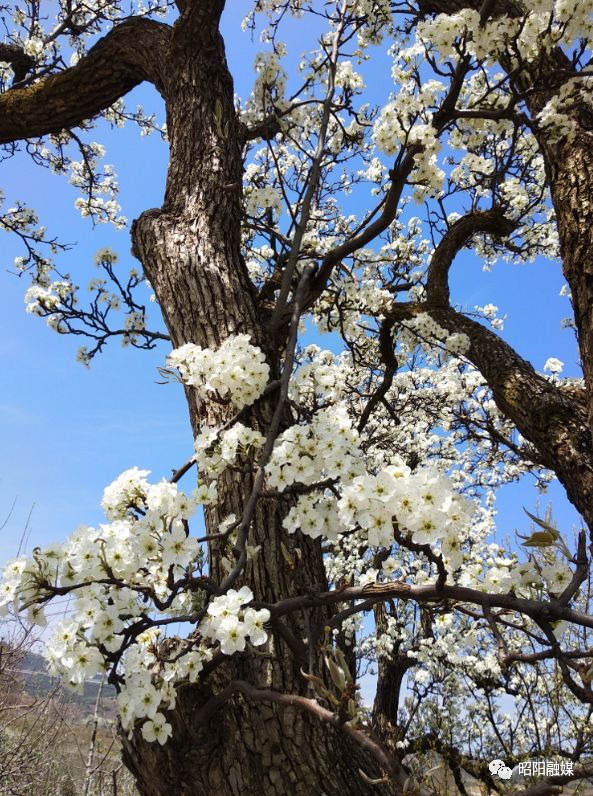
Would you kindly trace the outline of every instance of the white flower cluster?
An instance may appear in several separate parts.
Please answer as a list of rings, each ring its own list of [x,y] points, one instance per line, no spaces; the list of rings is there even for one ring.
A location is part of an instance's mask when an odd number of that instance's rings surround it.
[[[45,650],[45,655],[48,661],[50,672],[62,676],[70,686],[75,688],[83,685],[85,679],[93,677],[99,672],[105,670],[105,664],[103,656],[97,646],[89,644],[85,635],[81,630],[82,623],[75,620],[64,620],[59,622],[54,634],[47,644]],[[123,624],[119,619],[115,609],[111,609],[101,613],[100,622],[102,626],[112,625],[116,633],[123,629]]]
[[[226,654],[243,647],[246,636],[257,646],[267,639],[263,627],[270,613],[247,608],[239,615],[238,609],[254,598],[247,588],[213,599],[199,640],[180,640],[170,662],[154,656],[159,622],[192,614],[203,597],[194,590],[177,586],[201,571],[201,550],[197,539],[188,535],[186,522],[200,505],[216,500],[216,485],[198,487],[191,496],[180,491],[177,485],[166,481],[152,484],[147,481],[148,471],[132,467],[105,489],[102,504],[109,522],[96,528],[80,526],[64,544],[35,550],[30,558],[21,557],[7,563],[0,586],[0,616],[12,605],[15,610],[28,610],[30,621],[44,625],[43,605],[54,596],[71,592],[74,599],[70,616],[59,623],[44,649],[52,672],[73,688],[80,688],[85,680],[107,669],[114,658],[123,653],[124,673],[118,700],[123,727],[131,730],[140,719],[145,739],[165,742],[171,730],[160,711],[174,706],[176,688],[187,681],[194,682],[205,660],[211,656],[211,649],[203,644],[206,638],[220,644]],[[147,630],[135,639],[134,627],[147,626]]]
[[[526,5],[524,16],[513,18],[497,15],[481,24],[479,11],[467,8],[451,15],[440,14],[422,21],[417,25],[417,46],[410,48],[410,53],[418,54],[420,44],[432,52],[436,50],[442,59],[457,60],[459,48],[488,65],[493,65],[503,57],[520,68],[526,63],[539,57],[543,51],[561,45],[572,46],[577,41],[587,41],[593,34],[592,5],[591,1],[575,3],[565,0],[550,3],[546,0],[535,0]],[[552,141],[572,136],[575,129],[575,121],[570,111],[580,102],[590,104],[591,77],[580,76],[565,81],[557,94],[549,100],[537,117],[540,128],[545,129]]]
[[[499,307],[493,304],[487,304],[483,306],[476,305],[474,309],[489,321],[490,325],[495,329],[501,332],[504,328],[504,324],[507,317],[506,315],[501,317],[498,316]]]
[[[136,466],[125,471],[103,490],[102,508],[108,519],[122,519],[126,517],[131,507],[143,504],[149,490],[150,486],[145,476],[149,475],[149,470],[140,470]]]
[[[565,138],[570,139],[577,130],[577,114],[584,105],[591,109],[591,91],[593,87],[593,80],[590,76],[569,79],[562,85],[557,94],[551,98],[537,116],[537,121],[541,129],[546,131],[549,140],[558,141]]]
[[[283,527],[291,534],[300,529],[302,533],[314,539],[322,537],[330,541],[337,540],[341,532],[345,530],[337,511],[336,499],[332,496],[317,493],[313,494],[300,495],[297,500],[297,504],[291,508],[283,523]]]
[[[419,89],[409,73],[395,66],[393,70],[395,80],[399,85],[399,90],[394,99],[383,108],[374,126],[373,134],[374,142],[379,150],[390,156],[395,154],[401,146],[418,147],[415,157],[415,167],[410,177],[410,182],[417,186],[414,197],[418,202],[427,196],[438,195],[442,188],[445,173],[437,164],[437,155],[441,147],[437,131],[432,125],[433,117],[432,108],[436,107],[438,99],[444,90],[444,85],[438,80],[427,80]]]
[[[370,44],[376,44],[381,42],[385,33],[389,30],[392,19],[392,10],[389,0],[352,0],[351,5],[359,17],[365,20],[365,24],[360,26],[357,35],[359,44],[363,46]]]
[[[262,212],[271,209],[276,212],[276,216],[280,215],[283,205],[282,198],[279,192],[272,186],[259,187],[249,186],[245,190],[245,194],[244,199],[246,212],[252,216],[261,216]]]
[[[548,591],[554,593],[561,593],[571,582],[573,576],[573,572],[566,560],[562,559],[557,559],[551,563],[546,564],[541,567],[541,574],[546,584]]]
[[[203,646],[189,648],[175,663],[166,663],[159,677],[155,678],[153,673],[158,664],[154,651],[159,632],[153,628],[140,636],[137,643],[125,653],[125,671],[133,673],[133,677],[126,678],[125,687],[118,696],[118,706],[123,728],[131,731],[137,721],[143,719],[142,730],[143,736],[148,742],[157,741],[162,744],[170,737],[172,729],[160,711],[175,708],[176,684],[181,681],[196,682],[205,662],[212,657],[211,650]],[[254,646],[261,646],[267,642],[267,633],[264,627],[271,617],[267,609],[256,610],[243,607],[253,600],[253,592],[245,586],[238,591],[231,589],[224,595],[214,598],[207,607],[208,616],[199,626],[201,636],[219,642],[222,653],[229,655],[245,650],[247,638]]]
[[[159,661],[155,653],[160,634],[159,628],[151,628],[138,637],[135,644],[127,649],[124,656],[125,682],[117,697],[118,711],[123,729],[131,734],[140,721],[143,738],[149,742],[157,742],[163,745],[172,734],[172,728],[161,711],[174,709],[176,701],[176,686],[183,681],[192,683],[196,681],[205,661],[211,660],[212,651],[202,646],[187,646],[184,654],[172,663]]]
[[[336,357],[331,351],[323,350],[315,345],[308,345],[303,352],[303,357],[311,360],[301,364],[290,383],[290,398],[301,405],[313,403],[315,398],[322,399],[328,402],[338,401],[342,396],[348,371],[345,356]]]
[[[35,551],[31,559],[18,559],[7,566],[2,586],[1,609],[15,600],[17,610],[41,600],[56,588],[63,589],[79,583],[88,584],[88,589],[76,589],[76,599],[83,607],[79,619],[83,625],[92,617],[93,637],[111,651],[119,646],[122,639],[116,638],[109,622],[95,621],[100,615],[113,613],[123,599],[123,612],[135,616],[146,613],[146,607],[128,605],[130,599],[149,592],[165,601],[170,591],[168,581],[170,569],[179,574],[188,570],[201,554],[197,540],[186,534],[184,522],[192,516],[198,505],[216,500],[216,486],[199,486],[191,497],[180,491],[176,485],[166,481],[151,485],[144,479],[148,472],[134,468],[123,474],[105,490],[102,506],[110,522],[95,528],[81,525],[64,544]],[[187,597],[178,596],[171,605],[173,611],[186,608]],[[118,583],[118,588],[99,582],[111,580]],[[92,602],[93,610],[89,612],[88,600]]]
[[[481,25],[479,11],[467,8],[452,15],[440,14],[432,18],[423,20],[417,27],[418,39],[437,51],[443,59],[457,59],[456,45],[465,36],[465,47],[468,53],[478,58],[493,61],[503,51],[511,36],[519,27],[518,21],[499,16],[488,21],[485,25]]]
[[[336,482],[333,493],[319,491],[301,495],[284,520],[284,527],[291,534],[298,529],[312,538],[323,537],[331,541],[336,540],[341,532],[360,528],[371,546],[390,546],[394,540],[394,522],[417,543],[434,545],[440,542],[447,561],[455,568],[461,564],[461,541],[465,536],[474,506],[456,493],[452,481],[433,468],[425,467],[413,472],[396,457],[376,475],[368,473],[358,435],[353,429],[344,404],[338,404],[318,412],[310,424],[293,426],[281,435],[266,469],[269,486],[283,489],[295,483],[310,486],[328,479]]]
[[[231,589],[224,595],[214,598],[209,604],[207,610],[209,618],[201,623],[200,630],[202,634],[220,643],[220,650],[228,656],[245,649],[247,637],[253,646],[261,646],[267,642],[267,633],[263,626],[270,620],[270,612],[266,609],[257,610],[252,608],[242,608],[254,599],[253,593],[249,587],[243,586],[239,590]]]
[[[310,486],[326,480],[351,479],[364,472],[363,454],[359,447],[358,433],[354,430],[345,405],[339,403],[319,410],[309,424],[292,426],[280,435],[266,468],[267,482],[270,487],[280,489],[295,484]],[[291,508],[283,523],[285,529],[292,533],[298,529],[313,538],[321,536],[335,540],[342,529],[338,515],[335,497],[318,492],[298,496],[296,505]]]
[[[241,334],[230,337],[216,350],[201,347],[192,343],[188,343],[172,351],[167,358],[168,365],[178,369],[183,382],[196,388],[203,398],[213,398],[213,392],[224,398],[228,397],[235,407],[239,409],[251,404],[262,394],[269,379],[270,369],[260,348],[251,344],[249,336]]]
[[[427,195],[437,195],[442,189],[444,173],[437,163],[437,157],[440,147],[436,129],[430,124],[431,114],[424,112],[428,122],[415,122],[414,119],[423,108],[421,104],[424,97],[418,99],[402,91],[395,100],[384,107],[374,127],[374,139],[378,149],[388,155],[394,155],[403,144],[421,147],[415,156],[415,169],[411,176],[411,182],[426,189]]]
[[[175,707],[176,689],[186,681],[194,682],[212,652],[203,642],[210,638],[226,655],[245,649],[246,639],[258,647],[268,640],[264,624],[270,620],[270,611],[244,607],[253,600],[253,592],[246,586],[210,600],[207,617],[199,626],[201,641],[181,640],[170,661],[155,657],[159,628],[150,627],[129,646],[127,636],[134,624],[143,621],[157,625],[159,615],[184,615],[193,608],[191,591],[172,592],[174,581],[191,571],[200,554],[197,540],[187,535],[183,521],[190,517],[199,503],[216,499],[215,487],[201,487],[190,497],[180,492],[174,483],[148,484],[148,471],[132,468],[105,489],[103,507],[111,523],[96,528],[80,527],[65,544],[35,551],[32,558],[21,557],[6,564],[0,586],[0,615],[5,614],[11,602],[18,611],[28,607],[30,620],[44,624],[41,606],[51,595],[75,586],[73,615],[59,623],[44,650],[52,671],[71,687],[80,688],[86,680],[107,669],[110,654],[123,652],[124,677],[117,700],[123,728],[131,731],[141,720],[144,739],[165,743],[172,730],[161,711]]]
[[[26,291],[25,295],[26,311],[31,314],[38,315],[44,315],[55,310],[58,311],[61,305],[66,301],[71,300],[73,304],[76,304],[76,300],[73,296],[77,288],[68,280],[57,280],[46,287],[38,284],[34,284]]]
[[[435,345],[442,345],[448,352],[457,356],[461,356],[468,353],[471,343],[470,339],[465,333],[455,332],[451,333],[444,328],[427,313],[420,313],[406,322],[404,334],[402,336],[405,341],[407,332],[412,334],[412,339],[407,341],[414,347],[420,343],[428,352]]]
[[[196,461],[199,467],[200,473],[205,473],[211,476],[219,474],[235,462],[237,456],[246,454],[253,448],[261,447],[266,439],[258,432],[237,421],[230,429],[222,431],[216,427],[207,427],[202,429],[195,441]]]
[[[411,532],[414,543],[433,545],[446,539],[459,540],[465,537],[473,509],[472,504],[455,493],[451,481],[432,467],[426,467],[412,473],[406,465],[399,463],[386,468],[377,475],[367,474],[356,478],[343,488],[338,509],[343,528],[359,526],[367,532],[368,543],[373,546],[390,546],[394,539],[394,521],[403,532]],[[445,552],[448,560],[454,563],[453,569],[461,563],[460,553],[450,543]]]
[[[310,485],[328,478],[354,477],[364,471],[361,452],[358,446],[358,434],[353,428],[345,406],[339,404],[319,411],[308,425],[293,425],[280,435],[274,448],[271,458],[266,467],[267,481],[270,487],[280,489],[295,483]]]
[[[544,371],[548,372],[554,377],[558,376],[562,372],[564,367],[564,363],[560,360],[554,357],[549,357],[544,366]]]
[[[25,294],[26,312],[35,315],[43,315],[46,311],[50,311],[58,308],[60,303],[59,296],[54,293],[50,287],[43,287],[40,285],[33,285],[27,289]]]
[[[284,108],[287,104],[284,98],[287,79],[287,75],[280,59],[286,54],[286,47],[280,42],[275,42],[274,52],[261,52],[257,54],[254,66],[256,78],[252,92],[246,103],[242,118],[243,123],[248,125],[255,124],[267,115],[271,113],[277,108]]]
[[[353,91],[364,89],[364,81],[361,75],[355,71],[354,72],[352,61],[347,60],[345,61],[340,61],[336,69],[335,82],[336,86],[347,88]]]
[[[26,54],[36,59],[40,59],[44,55],[45,45],[42,39],[33,35],[25,41],[23,45],[23,49]]]

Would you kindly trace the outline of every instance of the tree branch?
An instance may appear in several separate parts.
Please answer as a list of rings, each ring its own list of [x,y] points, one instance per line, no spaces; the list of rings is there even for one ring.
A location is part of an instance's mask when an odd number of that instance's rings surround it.
[[[254,140],[260,138],[266,141],[270,141],[283,130],[279,121],[279,115],[274,113],[266,117],[253,126],[241,125],[242,137],[245,142]]]
[[[317,273],[311,283],[311,288],[305,304],[305,310],[312,306],[325,289],[335,267],[354,252],[371,242],[388,229],[396,217],[400,200],[408,179],[415,165],[415,158],[424,148],[419,144],[407,144],[402,147],[394,168],[390,172],[390,185],[381,204],[381,213],[374,221],[331,250],[323,257]],[[432,125],[440,134],[455,115],[455,107],[460,95],[468,69],[465,59],[460,59],[452,78],[447,94],[443,100],[439,109],[434,115]]]
[[[160,91],[162,87],[161,71],[163,67],[171,30],[168,26],[143,18],[133,17],[116,26],[103,38],[73,67],[45,78],[29,87],[9,91],[0,96],[0,144],[59,132],[66,128],[74,127],[95,116],[143,81],[152,82]]]
[[[448,279],[449,271],[454,259],[460,250],[471,241],[474,235],[483,232],[499,238],[510,236],[518,224],[505,217],[503,208],[498,207],[487,211],[478,211],[469,213],[456,221],[445,234],[433,253],[427,275],[427,283],[426,287],[427,299],[430,303],[440,306],[448,306],[450,296]]]
[[[423,16],[430,14],[454,14],[463,9],[472,8],[480,12],[482,25],[489,18],[503,16],[517,17],[523,14],[523,10],[519,4],[510,0],[419,0],[417,4],[420,14]]]
[[[537,448],[544,466],[554,470],[567,491],[569,498],[581,513],[591,528],[593,528],[593,479],[592,446],[584,402],[578,400],[574,392],[561,389],[537,373],[531,364],[525,360],[509,345],[496,334],[477,322],[449,307],[435,306],[429,302],[423,303],[394,302],[387,316],[394,322],[404,322],[426,312],[440,325],[452,333],[463,333],[469,338],[470,346],[465,355],[482,374],[491,389],[498,408],[513,421],[520,433]]]
[[[31,71],[35,65],[35,59],[24,52],[22,48],[14,44],[8,43],[0,43],[0,60],[10,64],[14,73],[14,82],[17,83],[25,79],[29,71]]]
[[[351,600],[363,600],[359,605],[359,610],[369,610],[373,602],[378,602],[394,599],[412,600],[421,604],[450,600],[456,602],[473,604],[488,608],[503,608],[531,617],[535,622],[565,620],[579,626],[593,628],[593,616],[563,605],[557,599],[541,600],[518,597],[512,593],[496,594],[454,584],[437,585],[437,583],[414,585],[398,581],[389,581],[345,588],[319,593],[310,593],[287,598],[275,604],[255,601],[249,605],[255,608],[268,608],[273,617],[283,616],[298,610],[347,602]]]

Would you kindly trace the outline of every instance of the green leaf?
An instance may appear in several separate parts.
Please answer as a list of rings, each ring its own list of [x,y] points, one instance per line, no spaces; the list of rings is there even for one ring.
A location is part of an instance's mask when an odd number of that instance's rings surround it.
[[[349,667],[343,652],[341,648],[337,647],[335,651],[335,655],[337,662],[341,669],[348,683],[351,683],[352,679],[350,673]]]
[[[325,656],[324,659],[332,680],[338,689],[342,691],[346,688],[346,679],[343,671],[335,662],[332,658]]]
[[[528,547],[541,547],[539,548],[554,546],[557,541],[557,537],[547,531],[542,531],[538,532],[534,532],[530,537],[518,536],[522,539],[526,539],[521,544]]]
[[[548,523],[529,512],[524,506],[523,508],[525,512],[537,525],[553,535],[556,540],[561,538],[560,532]]]

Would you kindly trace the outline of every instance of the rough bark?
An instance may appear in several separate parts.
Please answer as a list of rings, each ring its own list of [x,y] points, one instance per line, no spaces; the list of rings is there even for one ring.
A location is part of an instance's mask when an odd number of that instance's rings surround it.
[[[163,748],[144,744],[139,737],[124,741],[125,763],[135,775],[142,794],[149,796],[256,796],[260,794],[278,796],[309,796],[313,793],[328,796],[398,793],[402,790],[370,786],[361,778],[360,769],[373,779],[382,776],[378,766],[354,744],[349,743],[340,730],[332,728],[292,708],[251,702],[242,696],[236,696],[205,724],[199,725],[197,719],[205,697],[203,690],[190,689],[180,692],[178,704],[168,719],[173,723],[174,739]]]
[[[578,336],[579,346],[587,393],[589,427],[593,429],[593,193],[593,132],[581,129],[575,139],[565,145],[554,162],[554,174],[551,186],[561,246],[563,273],[570,287]]]
[[[377,685],[373,707],[373,726],[378,736],[387,748],[396,751],[396,742],[404,740],[401,735],[401,729],[398,724],[398,713],[402,689],[407,671],[414,665],[414,659],[398,652],[395,644],[392,654],[380,656],[378,660],[378,672]],[[382,603],[375,607],[374,612],[377,634],[385,635],[388,627],[386,609]]]
[[[240,249],[241,185],[241,134],[233,106],[233,90],[217,25],[224,0],[203,0],[199,3],[180,4],[183,14],[173,29],[144,19],[133,19],[115,27],[76,67],[0,96],[0,143],[57,132],[94,116],[143,80],[151,80],[166,100],[171,156],[164,206],[143,214],[133,229],[134,250],[156,292],[174,347],[187,342],[216,347],[230,334],[247,333],[265,349],[277,376],[281,341],[267,342]],[[219,796],[401,793],[402,780],[392,786],[371,786],[360,776],[359,768],[372,778],[383,774],[375,762],[337,728],[324,724],[291,706],[254,701],[247,692],[234,695],[211,711],[213,695],[236,677],[256,687],[297,694],[306,692],[299,671],[303,662],[276,631],[270,657],[234,660],[218,670],[205,684],[180,691],[177,708],[168,715],[175,733],[165,747],[144,743],[138,734],[124,740],[125,759],[145,796]],[[541,452],[544,463],[554,468],[589,523],[593,523],[593,470],[587,412],[581,402],[551,386],[495,335],[443,305],[433,314],[440,324],[468,333],[472,359],[492,386],[498,405]],[[581,349],[589,393],[589,421],[593,415],[593,252],[591,208],[593,165],[586,128],[561,150],[543,143],[560,230],[565,273],[572,290]],[[287,538],[280,529],[284,506],[270,500],[259,505],[252,523],[249,544],[262,546],[259,555],[249,564],[245,578],[261,601],[274,602],[325,589],[320,546],[307,538]],[[253,485],[250,476],[234,474],[220,480],[221,505],[206,517],[211,531],[228,512],[240,516]],[[386,665],[381,673],[375,714],[392,717],[403,673]],[[223,423],[229,416],[228,406],[202,402],[188,389],[187,398],[194,433],[205,423]],[[431,0],[419,4],[422,12],[454,11],[469,4],[482,9],[482,2]],[[273,406],[271,397],[252,412],[251,422],[265,429]],[[301,640],[307,633],[302,614],[285,619],[288,631]],[[517,5],[501,1],[490,5],[490,13],[516,12]],[[221,549],[211,547],[213,574],[220,575]],[[288,566],[279,544],[282,539],[295,566]],[[399,306],[393,319],[419,310]],[[391,201],[397,204],[400,187],[396,184]],[[541,104],[544,91],[532,95]]]
[[[570,138],[557,143],[548,130],[534,128],[545,163],[557,224],[563,273],[570,287],[581,361],[585,383],[589,429],[593,433],[593,208],[593,117],[590,109],[584,104],[570,112],[576,124],[575,134]],[[527,106],[534,121],[545,105],[574,73],[574,68],[570,60],[558,47],[542,54],[527,72],[521,73],[514,81],[516,90],[525,94]]]
[[[216,347],[231,334],[246,333],[266,351],[275,374],[281,341],[267,341],[240,249],[241,189],[242,180],[241,133],[233,106],[233,87],[217,25],[223,2],[214,2],[185,13],[174,29],[163,71],[171,154],[164,206],[143,214],[133,227],[134,250],[158,298],[174,347],[187,342]],[[309,665],[274,634],[270,657],[229,661],[208,683],[181,691],[177,708],[168,716],[174,727],[173,737],[164,748],[144,743],[138,735],[124,742],[126,763],[136,775],[141,793],[151,796],[166,794],[234,796],[253,794],[322,794],[365,793],[369,792],[357,769],[361,768],[373,776],[381,775],[374,763],[339,731],[291,707],[252,703],[243,695],[236,695],[200,725],[196,714],[231,677],[239,677],[255,686],[287,693],[304,693],[306,684],[299,671]],[[251,526],[248,544],[261,546],[259,554],[248,565],[245,578],[258,599],[269,602],[327,588],[319,543],[304,537],[288,537],[280,528],[286,504],[260,500]],[[240,518],[251,491],[252,479],[248,474],[227,474],[219,480],[219,506],[206,517],[210,533],[229,512]],[[232,412],[228,405],[200,401],[190,388],[186,392],[194,434],[202,425],[226,422]],[[272,413],[274,395],[254,407],[248,421],[265,430]],[[302,614],[286,619],[288,631],[300,640],[308,635]],[[210,550],[212,575],[221,580],[221,557],[226,551],[213,542]],[[295,564],[288,566],[280,541]],[[310,621],[319,621],[323,614],[318,612]]]
[[[443,262],[433,259],[427,292],[427,305],[423,308],[397,307],[394,314],[401,320],[417,311],[429,311],[436,320],[448,329],[465,332],[471,340],[469,357],[484,376],[492,390],[498,407],[513,420],[524,437],[535,446],[543,463],[554,471],[567,490],[569,498],[581,513],[593,532],[593,310],[593,226],[592,222],[593,168],[591,114],[584,108],[578,118],[578,131],[574,138],[559,145],[549,140],[545,131],[536,132],[545,163],[558,226],[563,272],[571,289],[581,359],[585,380],[585,391],[557,389],[536,374],[532,366],[493,333],[449,307],[448,270],[459,247],[455,239],[450,250],[444,252]],[[544,52],[523,72],[516,72],[510,63],[501,63],[511,77],[511,86],[523,98],[533,121],[545,104],[574,72],[572,64],[559,48]],[[441,13],[452,14],[469,7],[480,11],[482,22],[497,16],[517,17],[525,13],[522,4],[513,0],[418,0],[417,7],[421,16]],[[389,689],[388,674],[379,680],[378,691]]]
[[[0,144],[62,131],[97,115],[141,82],[147,80],[160,89],[162,82],[162,58],[167,46],[170,30],[168,26],[143,18],[130,18],[114,28],[92,48],[75,67],[47,77],[26,88],[16,88],[0,95]]]
[[[570,286],[587,398],[588,429],[593,432],[593,159],[593,118],[589,108],[584,106],[572,112],[577,125],[576,134],[569,140],[557,144],[546,130],[535,130],[545,162],[557,223],[560,242],[563,274]],[[525,103],[533,120],[548,101],[568,79],[575,75],[574,65],[559,47],[543,51],[540,56],[519,73],[510,62],[500,64],[509,72],[514,90],[525,99]],[[420,14],[454,13],[467,6],[479,10],[487,4],[481,0],[418,0]],[[489,16],[507,15],[512,17],[523,15],[521,4],[508,0],[496,0],[489,10]]]
[[[175,81],[165,86],[171,147],[171,161],[164,208],[144,214],[134,229],[135,248],[160,301],[174,346],[190,341],[215,346],[232,333],[245,332],[266,349],[273,363],[277,353],[269,350],[240,253],[239,236],[241,170],[239,132],[232,106],[232,85],[224,61],[222,42],[209,14],[223,5],[215,2],[198,14],[185,15],[173,34],[165,73],[175,75]],[[239,676],[260,687],[271,687],[282,692],[303,693],[303,684],[298,672],[302,662],[276,636],[273,660],[232,662],[212,680],[212,685],[184,690],[172,717],[175,738],[163,749],[143,743],[137,735],[125,745],[127,761],[137,777],[143,794],[206,794],[367,793],[372,789],[358,774],[360,766],[371,775],[380,773],[340,734],[291,708],[258,704],[236,694],[200,727],[197,716],[211,694],[231,678]],[[471,336],[473,359],[491,385],[499,406],[514,419],[522,433],[544,451],[547,464],[554,467],[588,520],[592,522],[593,488],[590,442],[581,408],[559,393],[493,335],[485,346],[483,326],[455,316],[455,327]],[[260,599],[276,601],[323,585],[323,569],[317,545],[300,538],[302,557],[295,570],[287,567],[279,545],[281,506],[263,504],[255,516],[249,543],[262,545],[262,552],[250,566],[246,577]],[[221,485],[221,509],[208,518],[212,528],[230,510],[239,517],[252,487],[249,477],[227,476]],[[205,422],[220,422],[228,418],[223,407],[201,405],[194,395],[187,393],[194,432]],[[396,686],[392,670],[379,680],[381,714]],[[261,406],[252,419],[265,428],[271,406]],[[292,619],[289,630],[302,639],[305,629]],[[450,311],[442,308],[435,319],[447,326]],[[213,548],[213,571],[217,573],[219,554]]]
[[[0,60],[9,63],[14,73],[14,82],[18,83],[26,77],[30,70],[34,69],[35,63],[35,59],[25,53],[23,49],[14,44],[0,43]]]
[[[491,389],[498,408],[512,420],[536,453],[537,462],[554,471],[565,488],[570,499],[593,529],[593,449],[587,413],[586,392],[580,389],[563,389],[537,374],[532,366],[496,334],[452,308],[449,302],[449,273],[457,254],[475,233],[485,231],[496,237],[504,238],[514,230],[514,224],[506,219],[498,207],[485,212],[471,212],[455,222],[441,240],[433,254],[427,276],[426,301],[422,304],[395,303],[388,318],[391,322],[403,321],[426,311],[449,331],[465,333],[471,341],[467,356],[481,372]]]
[[[267,341],[240,249],[241,192],[242,178],[241,131],[233,105],[233,87],[218,26],[224,0],[210,0],[197,4],[180,4],[181,16],[173,28],[143,19],[131,19],[113,28],[75,67],[37,82],[29,88],[12,90],[0,97],[0,143],[57,132],[93,117],[145,79],[153,83],[165,99],[171,152],[164,207],[143,213],[133,227],[133,248],[155,290],[174,347],[190,342],[215,348],[231,334],[246,333],[265,350],[276,376],[283,340]],[[251,687],[298,695],[307,689],[299,670],[308,665],[285,640],[305,639],[309,625],[302,612],[274,631],[266,656],[229,661],[203,684],[184,689],[169,717],[175,732],[165,747],[145,743],[139,733],[123,739],[125,761],[136,776],[140,792],[146,796],[181,795],[235,796],[297,794],[392,793],[390,786],[370,787],[359,773],[381,778],[381,766],[340,728],[325,724],[288,704],[267,705],[238,692],[216,710],[204,709],[231,678],[239,677]],[[251,524],[249,544],[261,547],[258,555],[248,563],[244,577],[260,601],[272,602],[327,588],[319,543],[303,537],[287,537],[280,526],[288,505],[268,500],[258,505]],[[240,517],[252,487],[252,477],[245,474],[226,475],[219,481],[220,504],[205,517],[210,531],[231,511]],[[231,410],[228,405],[200,401],[193,390],[185,390],[194,434],[203,425],[227,421]],[[272,412],[273,396],[253,410],[249,421],[265,430]],[[211,573],[220,578],[223,550],[211,544]],[[311,623],[318,624],[330,610],[325,606],[309,609]],[[288,565],[279,540],[294,564]]]

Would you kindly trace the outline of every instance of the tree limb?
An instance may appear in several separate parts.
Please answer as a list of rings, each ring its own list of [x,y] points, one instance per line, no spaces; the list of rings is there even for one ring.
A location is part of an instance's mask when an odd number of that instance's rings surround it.
[[[14,82],[17,83],[23,80],[35,65],[35,59],[31,56],[25,53],[23,49],[15,44],[7,43],[0,43],[0,60],[10,64],[14,73]]]
[[[518,225],[504,216],[504,208],[497,207],[487,211],[477,211],[469,213],[455,221],[443,237],[433,253],[427,275],[427,283],[426,288],[427,300],[435,305],[446,307],[449,303],[449,288],[448,277],[450,268],[457,253],[478,233],[487,233],[495,237],[508,237]]]
[[[0,96],[0,144],[59,132],[66,128],[76,126],[100,113],[144,80],[151,82],[160,90],[162,86],[161,74],[169,41],[170,27],[144,18],[133,17],[115,27],[91,49],[75,66],[43,79],[29,87],[9,91]]]
[[[358,607],[361,611],[369,609],[373,601],[378,602],[391,599],[413,600],[419,603],[440,602],[444,600],[478,605],[489,608],[501,608],[513,611],[530,617],[536,621],[540,620],[555,621],[564,619],[578,626],[593,628],[593,616],[563,605],[557,599],[541,600],[518,597],[512,593],[494,594],[455,584],[446,584],[439,587],[436,583],[416,585],[394,581],[347,587],[326,592],[305,594],[287,598],[276,603],[252,602],[251,606],[257,608],[267,607],[275,618],[303,608],[309,608],[346,602],[352,600],[363,600]]]
[[[441,326],[451,333],[463,333],[469,338],[470,346],[465,355],[482,374],[491,389],[498,408],[514,422],[522,436],[537,448],[544,466],[554,470],[567,491],[569,498],[581,513],[589,525],[593,528],[593,471],[591,435],[588,428],[586,407],[572,391],[566,391],[551,383],[541,375],[509,345],[496,334],[477,322],[450,307],[434,306],[430,303],[394,303],[388,315],[395,322],[404,322],[426,312]]]

